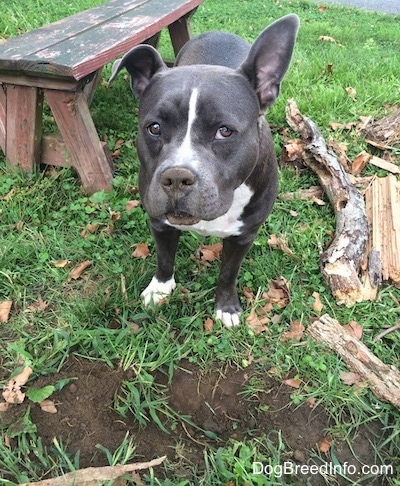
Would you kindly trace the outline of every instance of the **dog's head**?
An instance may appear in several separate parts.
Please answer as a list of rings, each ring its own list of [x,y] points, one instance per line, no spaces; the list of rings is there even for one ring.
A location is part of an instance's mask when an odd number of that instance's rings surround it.
[[[288,15],[270,25],[259,36],[235,69],[221,65],[197,64],[168,68],[156,50],[150,46],[142,45],[135,47],[113,66],[112,80],[123,67],[130,73],[132,91],[139,100],[139,126],[137,146],[140,163],[140,188],[143,205],[152,218],[165,220],[174,225],[192,225],[201,220],[213,220],[226,213],[232,205],[236,188],[244,184],[258,163],[275,163],[272,144],[260,155],[260,124],[264,123],[264,112],[278,97],[281,82],[290,63],[298,28],[298,18],[294,15]]]

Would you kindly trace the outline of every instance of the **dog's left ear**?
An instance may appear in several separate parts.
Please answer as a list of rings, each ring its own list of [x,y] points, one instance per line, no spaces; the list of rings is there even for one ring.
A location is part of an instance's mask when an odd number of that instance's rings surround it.
[[[295,14],[290,14],[276,21],[265,29],[255,41],[251,48],[247,57],[238,69],[238,71],[246,76],[250,81],[257,93],[262,110],[266,110],[278,97],[282,80],[289,66],[293,51],[299,26],[299,18]]]
[[[112,82],[121,69],[125,67],[131,76],[131,88],[135,96],[139,99],[152,78],[159,70],[168,69],[158,52],[158,51],[151,46],[142,44],[133,48],[120,59],[115,61],[112,67],[112,73],[109,82]]]

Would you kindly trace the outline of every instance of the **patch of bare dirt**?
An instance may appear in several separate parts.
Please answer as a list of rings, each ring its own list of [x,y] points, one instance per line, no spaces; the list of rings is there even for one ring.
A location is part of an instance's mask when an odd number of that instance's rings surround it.
[[[66,387],[52,396],[58,411],[55,415],[43,412],[37,404],[31,404],[31,419],[37,426],[37,432],[49,450],[53,445],[53,438],[57,437],[72,455],[80,450],[80,467],[108,465],[106,455],[95,445],[100,444],[112,452],[121,444],[127,432],[135,439],[136,451],[135,461],[147,461],[165,454],[174,465],[173,473],[162,466],[156,472],[159,478],[167,476],[192,478],[194,469],[200,476],[204,468],[204,447],[223,447],[231,439],[242,440],[265,435],[274,430],[281,431],[282,438],[288,449],[288,458],[299,463],[309,463],[310,452],[317,449],[317,443],[323,439],[330,421],[322,407],[311,408],[306,404],[294,406],[290,397],[294,388],[277,382],[266,374],[261,375],[253,369],[239,370],[228,367],[215,367],[205,375],[193,364],[184,361],[175,371],[170,386],[164,373],[157,373],[156,380],[161,385],[165,385],[170,407],[182,415],[189,415],[197,428],[181,423],[169,434],[163,433],[156,424],[150,422],[143,430],[132,415],[124,418],[113,409],[114,400],[123,380],[129,379],[130,374],[118,369],[113,370],[103,363],[71,357],[56,379],[75,378]],[[352,444],[354,455],[345,444],[335,444],[335,451],[340,461],[357,464],[356,455],[361,463],[375,464],[373,449],[370,441],[374,442],[373,436],[383,436],[376,426],[375,431],[362,426]],[[27,403],[14,405],[1,417],[3,423],[12,423],[26,412]],[[256,376],[259,392],[255,395],[246,397],[243,393],[247,383]],[[54,382],[54,376],[42,377],[34,384],[37,388]],[[323,480],[314,476],[311,485],[326,484]],[[374,483],[371,478],[367,484],[386,484],[380,479]],[[299,484],[305,484],[306,480],[304,476],[299,479]]]

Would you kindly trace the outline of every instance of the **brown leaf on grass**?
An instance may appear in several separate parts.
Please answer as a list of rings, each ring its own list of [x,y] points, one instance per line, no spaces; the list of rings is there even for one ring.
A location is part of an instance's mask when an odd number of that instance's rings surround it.
[[[210,245],[202,245],[199,251],[200,258],[199,259],[204,262],[212,262],[219,259],[221,251],[223,246],[221,242],[220,242]]]
[[[126,203],[125,208],[126,211],[131,211],[133,209],[138,207],[140,203],[138,200],[131,200]]]
[[[312,409],[316,406],[317,402],[317,399],[314,397],[308,398],[306,402],[308,406]]]
[[[119,211],[115,211],[111,210],[109,211],[110,219],[111,223],[113,224],[118,220],[121,218],[121,212]]]
[[[47,301],[43,301],[41,295],[39,295],[37,301],[29,306],[28,305],[27,311],[30,312],[40,312],[45,310],[48,306],[49,305]]]
[[[332,442],[332,440],[328,437],[323,437],[317,444],[317,445],[319,449],[322,453],[327,453],[330,449]]]
[[[293,139],[287,141],[283,147],[281,155],[280,163],[281,167],[289,166],[294,168],[298,168],[300,169],[305,167],[303,158],[303,154],[304,148],[306,144],[300,139]]]
[[[288,246],[286,241],[283,237],[279,237],[275,234],[271,234],[268,243],[272,248],[277,248],[281,250],[281,251],[295,260],[301,263],[301,259],[296,255],[293,252]]]
[[[10,190],[6,195],[2,197],[3,200],[8,201],[13,197],[16,193],[17,192],[15,188],[14,188]]]
[[[346,372],[340,371],[339,374],[340,377],[345,384],[350,386],[351,385],[357,384],[359,383],[361,378],[359,374],[352,372]]]
[[[282,381],[282,383],[287,385],[293,388],[298,389],[299,389],[302,383],[302,380],[294,378],[290,378]]]
[[[9,316],[12,306],[12,301],[10,300],[0,301],[0,321],[1,323],[5,323],[8,322]]]
[[[330,42],[335,44],[339,46],[340,47],[344,47],[343,45],[336,41],[337,40],[330,36],[320,35],[322,36],[319,36],[318,40],[325,42]]]
[[[288,331],[282,334],[281,339],[281,340],[285,342],[292,339],[299,341],[300,341],[303,335],[305,329],[302,323],[298,321],[294,321],[290,323],[290,331]]]
[[[41,410],[48,413],[54,414],[58,411],[54,403],[54,401],[47,399],[40,402],[39,403]]]
[[[265,304],[263,308],[265,312],[269,312],[273,309],[274,305],[281,309],[287,306],[290,299],[289,282],[282,276],[277,279],[269,281],[269,289],[261,295],[263,299],[265,299]]]
[[[87,267],[88,267],[93,263],[89,260],[84,260],[86,261],[83,261],[79,264],[71,271],[69,275],[69,279],[72,279],[77,280],[81,275]]]
[[[347,325],[343,325],[344,330],[345,329],[357,339],[360,340],[362,336],[363,332],[363,327],[355,321],[350,321]]]
[[[320,298],[320,296],[318,292],[313,292],[312,295],[314,297],[314,301],[312,305],[313,310],[319,314],[322,310],[324,306],[321,301]]]
[[[136,258],[140,258],[145,259],[150,256],[150,251],[147,243],[140,243],[138,244],[137,244],[135,249],[132,254],[132,256]]]
[[[356,101],[356,99],[357,93],[355,88],[351,87],[346,87],[345,90],[349,97],[354,101]]]
[[[59,268],[64,268],[72,262],[68,260],[58,260],[56,261],[52,261],[50,262],[54,267]]]
[[[334,122],[330,122],[329,125],[332,130],[336,131],[340,129],[346,130],[350,130],[358,125],[357,124],[356,122],[350,122],[345,124],[341,123]]]
[[[353,174],[357,174],[361,173],[364,168],[368,163],[371,157],[371,154],[370,154],[365,151],[361,151],[355,158],[352,163],[351,169],[351,173]]]
[[[204,332],[210,332],[213,330],[214,326],[214,320],[211,318],[209,317],[204,320],[203,325]]]
[[[253,330],[254,334],[258,335],[262,332],[264,332],[268,329],[266,325],[270,322],[270,319],[264,314],[263,316],[259,316],[256,311],[255,309],[252,309],[249,316],[245,319],[251,329]]]
[[[254,302],[255,297],[253,292],[252,289],[248,287],[244,287],[243,290],[243,294],[246,299],[246,301],[249,305],[250,304],[253,302]]]
[[[18,374],[12,378],[4,385],[2,394],[4,399],[7,403],[16,404],[24,402],[25,394],[21,392],[21,387],[25,385],[33,372],[32,368],[28,367],[24,367],[24,369]]]
[[[100,223],[90,223],[86,225],[85,229],[92,234],[96,232],[100,225]]]

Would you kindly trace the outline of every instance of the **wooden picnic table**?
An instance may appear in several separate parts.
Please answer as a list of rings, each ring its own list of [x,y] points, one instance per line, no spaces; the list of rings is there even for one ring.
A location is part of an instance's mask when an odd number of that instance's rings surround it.
[[[157,47],[161,30],[168,28],[175,55],[190,38],[190,17],[203,0],[109,0],[103,4],[0,43],[0,145],[10,165],[29,171],[40,163],[58,166],[72,166],[79,175],[85,192],[90,193],[100,190],[110,190],[112,183],[112,160],[107,146],[100,142],[89,108],[104,66],[137,45],[145,42]],[[44,101],[49,105],[59,130],[59,136],[43,135],[42,124]]]

